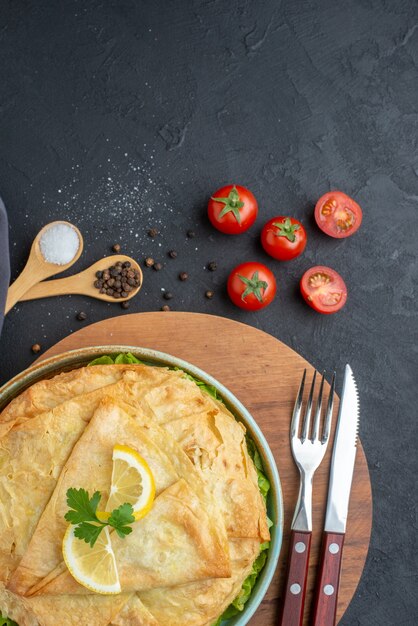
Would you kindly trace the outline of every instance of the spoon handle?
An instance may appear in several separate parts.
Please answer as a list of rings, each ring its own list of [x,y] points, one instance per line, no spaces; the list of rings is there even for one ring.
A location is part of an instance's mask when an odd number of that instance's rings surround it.
[[[24,293],[20,299],[22,301],[34,300],[35,299],[55,296],[62,295],[79,294],[83,295],[85,293],[84,282],[80,282],[78,279],[74,280],[74,276],[70,276],[65,278],[51,280],[40,282],[32,286],[28,291]]]
[[[7,314],[10,310],[35,283],[43,277],[40,278],[37,270],[39,269],[36,260],[36,258],[30,257],[26,265],[21,273],[18,277],[8,289],[7,298],[5,308],[5,314]]]

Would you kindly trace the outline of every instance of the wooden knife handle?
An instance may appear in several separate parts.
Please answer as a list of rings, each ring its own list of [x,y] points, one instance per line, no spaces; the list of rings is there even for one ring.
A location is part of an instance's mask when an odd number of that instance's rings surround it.
[[[313,616],[311,626],[334,626],[336,621],[336,614],[338,595],[342,558],[342,554],[345,534],[323,532],[320,560],[320,563],[315,592]]]
[[[302,626],[303,620],[303,614],[306,591],[307,574],[308,570],[311,541],[311,532],[301,532],[292,530],[290,538],[286,584],[280,626]]]

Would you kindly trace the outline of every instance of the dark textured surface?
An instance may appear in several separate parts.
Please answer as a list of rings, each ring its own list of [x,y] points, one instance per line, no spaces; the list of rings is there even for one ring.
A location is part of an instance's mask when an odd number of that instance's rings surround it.
[[[418,6],[414,0],[303,1],[227,2],[70,1],[57,3],[16,0],[0,4],[0,192],[9,210],[12,279],[22,270],[32,240],[42,225],[53,219],[70,219],[83,231],[86,249],[74,272],[110,252],[111,244],[120,241],[123,252],[141,259],[150,255],[165,263],[162,272],[144,269],[144,288],[129,311],[158,310],[164,303],[161,288],[173,292],[172,309],[218,313],[252,324],[277,336],[320,368],[341,367],[348,359],[359,379],[362,404],[361,436],[369,460],[374,496],[374,530],[369,557],[359,589],[341,624],[345,626],[413,625],[418,621],[417,548],[418,519],[416,489],[418,432],[416,416],[418,360],[417,255],[418,210],[417,109]],[[72,297],[21,304],[7,316],[2,336],[2,382],[32,362],[30,346],[37,341],[45,348],[81,326],[75,314],[83,309],[90,322],[123,313],[120,307]],[[256,225],[246,234],[233,239],[213,231],[205,217],[207,195],[227,181],[249,185],[260,202],[260,214]],[[271,307],[255,315],[239,311],[226,299],[224,283],[233,264],[253,258],[266,262],[276,274],[279,295]],[[364,207],[362,230],[349,240],[337,241],[320,234],[311,219],[315,199],[330,188],[342,188]],[[312,264],[333,265],[345,278],[350,292],[346,308],[335,316],[322,317],[307,308],[298,294],[298,278]],[[308,226],[309,246],[301,259],[282,265],[264,256],[257,239],[264,220],[281,212],[294,214]],[[203,267],[214,259],[220,268],[212,274]],[[147,235],[150,226],[162,232],[153,242]],[[182,269],[191,275],[185,283],[176,278]],[[213,301],[204,298],[205,289],[215,289]],[[166,256],[172,247],[179,252],[175,261]],[[186,229],[196,230],[195,239],[186,239]]]

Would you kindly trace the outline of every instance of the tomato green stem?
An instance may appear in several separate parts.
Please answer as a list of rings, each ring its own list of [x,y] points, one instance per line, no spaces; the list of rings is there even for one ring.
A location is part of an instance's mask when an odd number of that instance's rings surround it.
[[[273,226],[277,227],[278,231],[274,235],[278,237],[282,236],[287,238],[290,242],[294,243],[296,239],[295,232],[300,229],[300,224],[292,224],[291,219],[286,217],[283,222],[273,222]]]
[[[261,304],[263,301],[263,297],[261,293],[261,289],[266,290],[268,286],[268,282],[259,279],[258,271],[255,271],[250,279],[239,274],[238,275],[239,279],[246,285],[246,288],[242,294],[241,298],[244,302],[247,295],[253,294]]]
[[[231,190],[227,198],[215,197],[211,197],[211,199],[217,202],[223,203],[225,205],[219,214],[218,220],[221,220],[227,213],[232,212],[235,218],[240,225],[241,223],[241,217],[239,209],[243,207],[245,203],[240,200],[240,198],[235,185]]]

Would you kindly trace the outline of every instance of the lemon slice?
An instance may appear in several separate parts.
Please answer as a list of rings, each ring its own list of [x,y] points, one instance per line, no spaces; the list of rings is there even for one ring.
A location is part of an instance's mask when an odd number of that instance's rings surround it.
[[[114,554],[112,548],[108,528],[104,527],[93,547],[84,541],[76,537],[74,533],[77,526],[70,525],[65,533],[63,541],[63,557],[68,569],[77,582],[91,590],[97,593],[104,594],[116,594],[121,592],[121,588]]]
[[[105,508],[105,512],[97,514],[99,518],[104,520],[108,518],[112,510],[127,502],[133,506],[134,514],[136,520],[140,519],[148,513],[152,506],[155,495],[155,484],[153,475],[150,468],[144,458],[137,452],[128,446],[117,444],[113,450],[113,464],[110,495]]]

